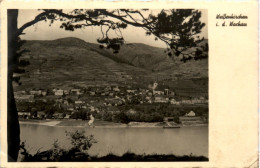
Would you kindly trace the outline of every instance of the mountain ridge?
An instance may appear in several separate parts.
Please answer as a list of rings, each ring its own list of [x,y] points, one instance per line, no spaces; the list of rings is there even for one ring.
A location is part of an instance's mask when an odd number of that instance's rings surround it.
[[[169,87],[198,88],[202,86],[200,90],[207,89],[208,69],[208,59],[197,61],[192,60],[186,63],[176,61],[174,62],[168,57],[163,48],[157,48],[144,44],[132,43],[123,45],[118,54],[114,54],[112,50],[106,49],[100,49],[98,44],[89,43],[77,38],[70,37],[53,40],[36,40],[26,41],[23,47],[31,51],[23,55],[20,59],[28,59],[31,63],[26,69],[27,73],[20,79],[25,87],[35,87],[42,88],[46,83],[50,87],[72,87],[72,85],[82,86],[89,85],[103,85],[116,83],[121,84],[139,84],[143,83],[143,87],[154,81],[158,81],[162,85],[169,85]],[[192,81],[197,81],[201,79],[206,82],[202,85]]]

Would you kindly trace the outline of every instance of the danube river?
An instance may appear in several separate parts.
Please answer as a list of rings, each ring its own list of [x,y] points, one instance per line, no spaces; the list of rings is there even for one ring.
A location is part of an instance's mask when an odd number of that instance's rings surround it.
[[[68,148],[70,145],[70,141],[66,135],[65,131],[72,132],[76,130],[84,130],[87,135],[93,134],[98,143],[94,144],[89,151],[89,154],[94,155],[103,156],[109,153],[120,155],[128,151],[138,154],[164,154],[187,155],[191,155],[189,154],[200,156],[200,155],[208,157],[208,126],[188,126],[177,129],[164,129],[159,127],[153,128],[98,128],[70,127],[66,126],[62,127],[54,126],[49,126],[33,124],[26,124],[20,124],[21,130],[21,141],[25,141],[26,148],[33,154],[39,150],[41,151],[46,150],[51,148],[54,141],[57,139],[61,147]]]

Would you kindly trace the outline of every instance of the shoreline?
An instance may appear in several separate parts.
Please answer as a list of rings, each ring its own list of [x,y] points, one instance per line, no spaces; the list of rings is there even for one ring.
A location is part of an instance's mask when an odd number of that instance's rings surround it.
[[[93,127],[89,126],[88,123],[88,119],[87,121],[75,120],[20,120],[19,123],[22,124],[26,124],[39,125],[55,127],[78,127],[83,128],[81,127],[93,128]],[[162,128],[162,122],[156,122],[152,123],[144,122],[130,122],[129,124],[117,123],[110,122],[104,121],[96,120],[94,124],[94,129],[95,128]],[[208,124],[206,123],[204,124],[198,124],[182,125],[180,124],[181,127],[193,127],[204,126],[208,126]]]

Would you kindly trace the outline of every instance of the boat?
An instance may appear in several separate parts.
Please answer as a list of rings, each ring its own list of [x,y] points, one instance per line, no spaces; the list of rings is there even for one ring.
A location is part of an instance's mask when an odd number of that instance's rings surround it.
[[[175,126],[163,126],[163,128],[173,129],[174,128],[182,128],[178,125],[173,125]]]

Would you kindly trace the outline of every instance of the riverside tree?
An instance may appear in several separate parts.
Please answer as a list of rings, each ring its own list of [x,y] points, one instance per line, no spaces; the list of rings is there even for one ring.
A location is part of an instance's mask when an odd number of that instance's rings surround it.
[[[166,43],[167,47],[166,53],[171,57],[182,56],[183,61],[190,59],[192,54],[183,52],[189,48],[194,47],[203,39],[198,35],[205,24],[200,21],[201,15],[201,11],[190,9],[184,9],[162,10],[158,14],[154,15],[151,14],[147,15],[147,9],[136,10],[128,9],[118,9],[114,10],[98,9],[90,10],[80,9],[76,9],[66,12],[64,10],[52,9],[42,9],[40,13],[32,20],[18,28],[17,21],[19,11],[16,9],[8,9],[7,13],[8,17],[8,88],[8,113],[7,115],[8,161],[17,161],[20,141],[20,131],[18,119],[18,114],[15,102],[12,83],[14,81],[20,81],[13,77],[14,73],[19,71],[19,66],[25,66],[29,64],[29,62],[23,62],[18,59],[26,50],[20,50],[20,48],[24,42],[20,37],[27,28],[41,21],[45,21],[51,26],[54,22],[58,21],[61,23],[60,28],[69,31],[73,31],[77,29],[83,29],[92,26],[99,26],[103,36],[97,38],[97,42],[100,43],[100,49],[105,48],[112,49],[116,53],[120,52],[120,46],[125,43],[121,30],[127,28],[128,24],[145,30],[147,35],[154,35],[156,40],[161,40]],[[113,31],[116,35],[116,37],[110,37],[109,33]]]

